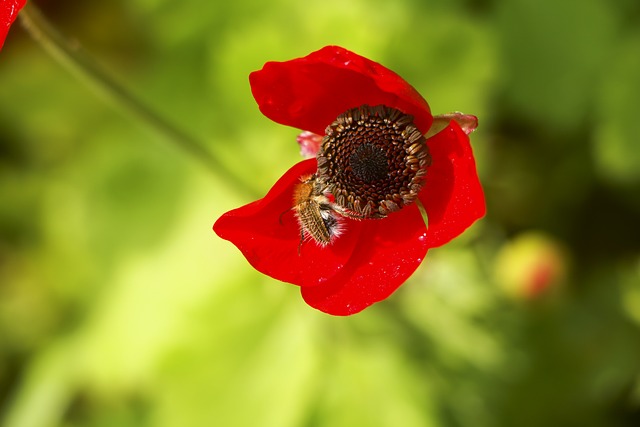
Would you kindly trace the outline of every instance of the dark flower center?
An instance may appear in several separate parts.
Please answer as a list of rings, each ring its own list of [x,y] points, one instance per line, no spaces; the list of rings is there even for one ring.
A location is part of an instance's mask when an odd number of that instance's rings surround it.
[[[363,182],[370,183],[386,178],[388,171],[388,163],[386,155],[383,149],[373,144],[365,143],[356,148],[350,157],[349,162],[355,176]]]
[[[356,218],[381,218],[413,202],[424,185],[427,167],[430,165],[431,159],[424,135],[413,125],[413,117],[393,108],[381,105],[373,107],[365,105],[347,111],[339,116],[327,129],[317,156],[318,164],[318,178],[334,196],[336,204],[353,213]]]

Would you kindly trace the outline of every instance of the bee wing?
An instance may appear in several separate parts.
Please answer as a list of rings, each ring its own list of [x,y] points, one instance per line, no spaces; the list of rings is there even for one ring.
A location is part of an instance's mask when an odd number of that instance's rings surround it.
[[[306,201],[298,206],[297,212],[298,214],[298,218],[301,228],[313,238],[317,242],[324,245],[329,244],[331,240],[331,234],[322,215],[320,204],[314,201]]]

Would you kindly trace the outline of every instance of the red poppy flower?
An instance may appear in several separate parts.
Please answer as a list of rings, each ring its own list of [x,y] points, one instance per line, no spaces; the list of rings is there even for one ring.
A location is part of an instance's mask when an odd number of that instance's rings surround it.
[[[477,124],[475,117],[458,114],[436,117],[437,133],[429,132],[434,120],[427,103],[417,91],[398,75],[379,64],[340,47],[328,46],[305,57],[283,62],[269,62],[249,76],[252,91],[262,113],[276,122],[306,131],[298,138],[303,153],[318,154],[322,167],[314,157],[297,163],[278,180],[264,198],[226,213],[212,227],[218,235],[236,245],[255,269],[273,278],[300,286],[303,298],[311,306],[332,315],[350,315],[388,297],[416,270],[430,248],[441,246],[460,234],[485,213],[485,202],[468,136]],[[421,151],[419,172],[411,183],[404,183],[394,195],[378,204],[362,205],[359,194],[319,194],[322,201],[315,205],[323,215],[324,228],[335,231],[328,242],[317,242],[306,233],[302,235],[293,200],[300,198],[301,180],[330,169],[360,171],[348,161],[359,160],[358,148],[338,166],[325,165],[341,154],[324,143],[363,114],[390,128],[408,127],[400,133],[411,145],[407,152]],[[386,159],[381,167],[365,168],[361,177],[374,179],[401,174],[387,169]],[[365,144],[367,155],[384,156],[386,147]],[[417,205],[412,202],[416,197],[424,207],[428,218],[428,228]],[[336,213],[327,209],[340,201],[343,207]],[[409,164],[419,162],[412,156],[406,155]],[[333,184],[333,178],[327,175],[324,179]],[[425,149],[423,134],[428,137]]]
[[[11,25],[15,20],[17,16],[19,11],[23,8],[26,3],[26,0],[0,0],[0,49],[2,47]]]

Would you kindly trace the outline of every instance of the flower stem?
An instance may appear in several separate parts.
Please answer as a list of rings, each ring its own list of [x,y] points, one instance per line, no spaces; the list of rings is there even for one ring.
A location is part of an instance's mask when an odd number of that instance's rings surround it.
[[[205,167],[227,182],[232,183],[237,189],[249,196],[256,197],[256,190],[251,186],[237,173],[223,164],[205,148],[203,144],[178,128],[152,110],[118,82],[85,51],[77,43],[66,38],[48,22],[41,11],[30,1],[19,14],[21,20],[28,33],[42,46],[47,53],[81,79],[106,100],[130,113],[142,123],[178,147],[189,156],[197,158]]]

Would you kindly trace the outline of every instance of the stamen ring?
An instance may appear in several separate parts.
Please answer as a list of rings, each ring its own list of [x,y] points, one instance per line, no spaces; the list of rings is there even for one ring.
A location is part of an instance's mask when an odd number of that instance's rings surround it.
[[[390,213],[401,209],[415,200],[424,185],[428,166],[432,164],[425,138],[413,123],[413,117],[393,108],[382,105],[371,107],[366,104],[340,114],[332,124],[327,127],[317,157],[318,165],[317,178],[335,198],[335,204],[353,213],[355,218],[383,218]]]

